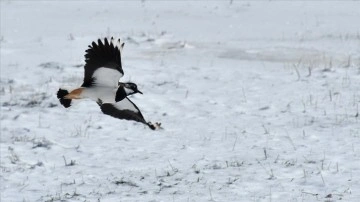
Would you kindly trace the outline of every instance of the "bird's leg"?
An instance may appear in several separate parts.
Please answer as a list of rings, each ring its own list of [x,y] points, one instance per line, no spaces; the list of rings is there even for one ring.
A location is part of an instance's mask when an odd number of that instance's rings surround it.
[[[156,130],[163,129],[161,126],[161,123],[157,122],[154,124],[150,122],[147,123],[147,124],[152,130]]]

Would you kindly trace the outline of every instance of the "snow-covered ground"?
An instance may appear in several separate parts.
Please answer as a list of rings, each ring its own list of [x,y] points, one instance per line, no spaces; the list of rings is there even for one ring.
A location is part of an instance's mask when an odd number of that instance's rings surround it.
[[[171,2],[159,1],[47,1],[13,1],[1,0],[1,9],[1,201],[203,201],[360,201],[360,27],[360,2],[352,1],[308,2],[182,1]],[[82,82],[85,49],[94,39],[108,36],[120,37],[125,43],[123,55],[124,81],[134,81],[144,94],[131,97],[148,121],[160,121],[165,129],[153,132],[142,124],[120,120],[102,114],[97,104],[91,101],[79,102],[67,110],[60,105],[55,94],[60,86],[79,86]]]

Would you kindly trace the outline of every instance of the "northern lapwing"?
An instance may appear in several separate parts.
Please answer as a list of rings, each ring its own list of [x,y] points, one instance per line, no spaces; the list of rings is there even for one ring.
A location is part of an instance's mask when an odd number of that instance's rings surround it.
[[[116,118],[136,121],[145,124],[154,130],[159,129],[161,124],[159,123],[152,124],[151,122],[146,122],[138,107],[128,98],[128,96],[137,93],[143,94],[137,89],[137,85],[130,82],[123,83],[118,80],[124,75],[122,67],[121,53],[125,43],[120,43],[120,39],[116,40],[112,37],[109,41],[106,37],[104,40],[98,39],[97,44],[94,40],[85,53],[84,79],[83,83],[80,87],[70,91],[60,88],[57,93],[57,96],[61,104],[66,108],[70,107],[72,99],[83,99],[88,98],[96,101],[103,113]]]

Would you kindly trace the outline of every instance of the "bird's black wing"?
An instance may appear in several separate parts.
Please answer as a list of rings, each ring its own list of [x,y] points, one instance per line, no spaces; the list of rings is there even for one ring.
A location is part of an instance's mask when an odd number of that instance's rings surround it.
[[[112,37],[109,41],[106,37],[103,41],[99,39],[97,42],[93,42],[86,51],[85,58],[86,63],[84,67],[84,81],[82,85],[84,87],[89,87],[94,85],[101,86],[108,86],[113,87],[118,85],[119,80],[124,74],[122,67],[121,58],[121,53],[124,43],[120,43],[120,39],[116,40],[115,41]]]
[[[139,109],[130,99],[126,97],[122,100],[118,102],[114,103],[103,103],[99,104],[102,112],[105,114],[109,115],[116,118],[130,120],[140,122],[147,125],[152,129],[154,130],[156,128],[149,122],[148,124],[145,120]]]

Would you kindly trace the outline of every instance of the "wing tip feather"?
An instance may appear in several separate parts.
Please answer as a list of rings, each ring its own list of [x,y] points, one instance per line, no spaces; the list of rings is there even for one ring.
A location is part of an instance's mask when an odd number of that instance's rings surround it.
[[[121,53],[125,44],[126,43],[122,42],[120,38],[117,38],[117,39],[112,36],[109,40],[108,38],[110,37],[105,37],[102,39],[99,38],[96,43],[96,41],[94,41],[92,42],[92,46],[89,45],[89,49],[94,48],[105,46],[109,46],[113,45],[113,47],[117,48]]]

